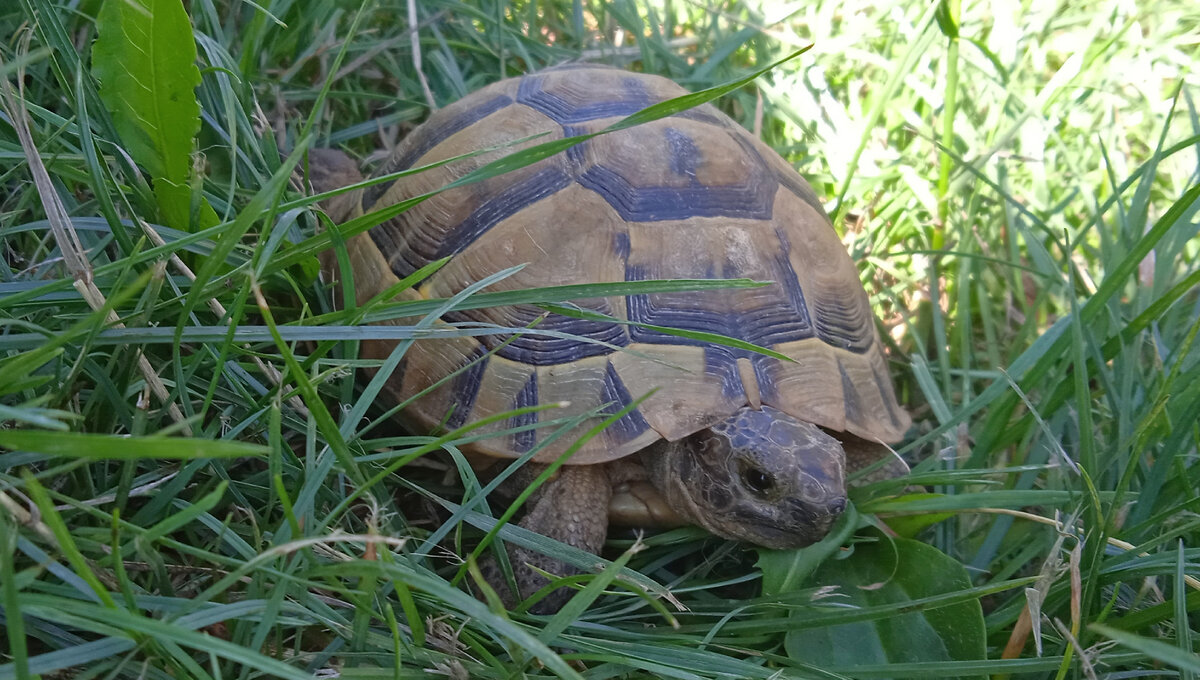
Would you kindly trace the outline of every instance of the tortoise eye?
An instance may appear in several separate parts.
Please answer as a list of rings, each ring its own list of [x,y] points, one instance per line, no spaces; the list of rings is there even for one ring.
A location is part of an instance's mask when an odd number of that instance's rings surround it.
[[[773,486],[773,480],[770,475],[757,468],[747,468],[742,475],[747,486],[756,493],[760,494],[764,494],[770,490]]]

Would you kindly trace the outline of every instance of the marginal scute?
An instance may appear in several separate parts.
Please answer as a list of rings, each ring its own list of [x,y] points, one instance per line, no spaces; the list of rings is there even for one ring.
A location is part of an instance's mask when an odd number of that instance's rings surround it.
[[[883,439],[883,441],[897,441],[911,425],[910,416],[901,408],[897,402],[885,362],[880,352],[870,354],[872,374],[876,389],[880,395],[887,412],[892,432],[901,434],[895,435],[895,439]],[[881,438],[885,435],[876,432]]]
[[[781,188],[807,204],[815,215],[819,216],[819,223],[828,224],[829,220],[821,203],[813,189],[796,171],[791,165],[769,147],[758,139],[746,135],[739,138],[747,145],[756,150],[759,156],[767,166],[780,184]]]
[[[663,437],[673,441],[705,428],[730,415],[746,403],[744,392],[730,393],[726,384],[711,377],[707,372],[707,347],[656,345],[637,343],[630,346],[627,351],[612,355],[612,364],[633,397],[650,394],[642,404],[641,411],[651,427]]]
[[[745,383],[739,363],[744,360],[749,361],[746,350],[737,350],[718,345],[704,346],[705,374],[713,383],[720,385],[722,396],[734,402],[746,395],[747,402],[752,401],[746,393]],[[758,391],[756,383],[754,390]]]
[[[841,382],[837,378],[837,352],[816,337],[778,345],[774,349],[789,357],[793,361],[761,360],[763,368],[760,384],[763,403],[792,414],[804,414],[804,419],[834,430],[844,430],[846,424]]]
[[[446,427],[451,430],[456,429],[464,424],[473,407],[484,374],[487,368],[489,357],[482,345],[475,345],[474,350],[474,358],[472,362],[461,368],[459,373],[452,379],[451,388],[451,410],[447,418]]]
[[[510,412],[517,401],[517,395],[525,389],[537,368],[493,355],[484,374],[469,419],[473,422],[490,416]],[[512,449],[512,437],[485,439],[478,448],[481,452],[502,457],[517,457],[521,453]],[[438,411],[436,401],[427,407],[424,398],[413,408],[413,414],[428,427],[433,427],[439,422],[446,410]],[[513,425],[505,420],[477,428],[480,434],[493,434],[507,430]],[[560,416],[556,409],[545,414],[546,419]],[[431,345],[437,352],[437,343],[416,343]]]
[[[453,427],[463,425],[477,413],[474,407],[483,391],[483,387],[496,359],[483,357],[479,343],[471,337],[451,337],[431,342],[419,341],[412,344],[407,351],[404,371],[390,376],[386,385],[394,400],[398,403],[439,383],[440,385],[418,400],[418,408],[410,409],[409,417],[426,432],[445,422]],[[390,352],[390,343],[377,341],[363,342],[362,356],[368,359],[385,359]]]
[[[601,399],[605,402],[600,414],[610,417],[621,414],[605,431],[609,438],[621,444],[636,439],[649,432],[650,428],[643,415],[634,404],[633,399],[611,362],[606,362],[605,375]]]
[[[780,220],[781,232],[786,233],[788,258],[805,298],[817,336],[831,346],[851,352],[864,353],[875,344],[874,318],[866,293],[858,279],[857,269],[823,213],[819,213],[789,192],[780,192],[777,197],[776,212],[787,217]]]
[[[578,449],[571,464],[602,463],[630,455],[663,438],[674,441],[711,426],[747,406],[769,406],[828,429],[871,441],[898,442],[912,421],[896,401],[871,309],[857,271],[811,187],[781,157],[709,105],[625,130],[603,134],[537,163],[479,182],[436,193],[447,184],[498,158],[545,141],[600,131],[649,105],[686,93],[668,80],[613,69],[575,66],[496,83],[436,113],[401,144],[384,172],[476,154],[366,191],[362,207],[369,211],[426,194],[434,195],[368,233],[347,240],[360,303],[438,257],[454,257],[407,297],[446,297],[499,270],[528,265],[490,289],[500,291],[553,285],[677,278],[746,278],[772,282],[760,288],[635,295],[574,301],[580,308],[635,323],[628,325],[554,315],[532,305],[454,311],[445,322],[558,332],[418,341],[386,388],[397,399],[405,399],[459,371],[406,410],[416,427],[459,426],[525,406],[555,404],[559,407],[496,421],[478,432],[508,434],[475,442],[476,453],[513,458],[538,446],[537,462],[553,461],[596,424],[642,397],[646,399]],[[660,331],[643,324],[722,334],[781,352],[791,361]],[[385,358],[395,343],[364,342],[364,357]],[[596,414],[564,433],[557,427],[586,413]]]
[[[864,406],[856,388],[854,381],[847,372],[844,364],[839,357],[837,364],[842,386],[843,400],[847,423],[861,423],[864,416]]]
[[[531,450],[536,442],[538,433],[536,429],[519,429],[530,428],[538,422],[538,412],[529,412],[519,413],[510,418],[508,422],[509,426],[517,431],[512,434],[513,450],[519,453],[525,453]],[[525,384],[515,397],[511,406],[512,410],[518,410],[538,406],[540,402],[538,390],[538,375],[536,371],[531,373]]]

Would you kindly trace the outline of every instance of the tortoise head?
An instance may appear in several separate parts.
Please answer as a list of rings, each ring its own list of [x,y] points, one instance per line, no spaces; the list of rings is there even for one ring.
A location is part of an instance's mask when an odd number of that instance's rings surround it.
[[[648,461],[656,484],[675,510],[692,522],[717,535],[775,549],[800,548],[822,539],[845,507],[845,454],[839,442],[816,426],[764,405],[760,410],[747,407],[707,429],[667,445]]]

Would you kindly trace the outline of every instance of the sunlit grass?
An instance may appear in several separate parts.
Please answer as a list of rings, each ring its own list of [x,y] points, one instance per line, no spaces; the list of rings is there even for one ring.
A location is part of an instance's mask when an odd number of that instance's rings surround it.
[[[676,599],[650,603],[616,583],[583,614],[546,621],[494,610],[461,590],[471,577],[461,560],[503,511],[477,499],[478,483],[461,457],[416,456],[448,443],[399,432],[354,373],[366,365],[354,347],[371,329],[344,327],[316,273],[316,217],[289,188],[288,155],[300,143],[340,146],[371,161],[437,106],[502,77],[582,57],[669,76],[693,91],[734,80],[811,43],[812,49],[717,103],[789,159],[815,186],[857,260],[888,337],[902,400],[918,422],[902,450],[935,497],[898,500],[860,495],[859,504],[967,566],[972,586],[940,597],[983,602],[989,660],[841,669],[848,676],[1082,675],[1081,659],[1115,673],[1167,668],[1194,675],[1197,552],[1200,420],[1200,159],[1198,15],[1186,0],[1044,4],[965,3],[954,22],[920,2],[417,3],[425,90],[415,72],[406,4],[317,1],[256,6],[205,0],[189,3],[203,78],[198,163],[204,193],[223,225],[187,234],[186,225],[161,226],[151,186],[114,145],[118,137],[88,71],[94,2],[67,11],[46,0],[23,0],[0,7],[0,76],[14,83],[20,65],[33,142],[82,246],[97,287],[127,328],[112,328],[104,304],[86,301],[65,263],[8,112],[0,116],[0,319],[0,420],[0,573],[7,644],[0,677],[304,677],[336,667],[344,677],[509,677],[519,669],[531,676],[834,677],[787,654],[785,634],[798,616],[823,625],[887,619],[895,611],[831,607],[810,584],[764,599],[754,553],[691,530],[612,538],[609,559],[639,544],[621,580]],[[1028,587],[1041,591],[1040,655],[1021,619]],[[587,557],[507,526],[498,535],[576,561]],[[377,316],[437,313],[436,300],[417,311],[380,305]],[[159,396],[138,359],[145,356],[167,394]],[[22,25],[34,27],[25,52]]]

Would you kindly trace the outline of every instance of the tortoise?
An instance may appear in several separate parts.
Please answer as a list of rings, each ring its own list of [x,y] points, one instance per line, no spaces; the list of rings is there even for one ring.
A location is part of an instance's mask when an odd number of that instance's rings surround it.
[[[584,444],[531,500],[521,526],[596,554],[602,548],[609,522],[662,525],[693,523],[719,536],[777,549],[801,547],[823,538],[846,505],[845,475],[890,454],[884,443],[900,441],[911,422],[895,396],[868,298],[851,260],[814,192],[790,164],[724,114],[707,104],[653,122],[589,139],[545,160],[493,178],[444,191],[345,243],[360,304],[432,262],[451,255],[449,262],[400,298],[447,298],[489,274],[523,263],[526,267],[492,287],[503,290],[563,284],[681,278],[745,278],[773,282],[761,288],[640,294],[577,301],[579,307],[630,323],[563,317],[529,305],[454,311],[442,320],[523,328],[540,319],[535,332],[415,342],[384,388],[388,399],[406,400],[443,381],[406,407],[403,420],[414,430],[450,429],[514,409],[558,402],[561,408],[518,415],[483,428],[497,435],[469,444],[476,459],[515,459],[540,447],[526,470],[552,462],[593,425],[650,395]],[[489,151],[340,196],[325,209],[338,222],[435,190],[507,153],[552,139],[598,131],[627,115],[687,92],[667,78],[583,65],[560,67],[493,83],[436,112],[403,139],[379,173],[393,173],[480,151]],[[311,181],[319,191],[361,181],[356,164],[341,152],[318,148],[310,157]],[[571,573],[569,566],[522,548],[510,552],[520,598],[547,583],[533,567],[555,574]],[[774,350],[792,360],[662,332],[662,326],[720,334]],[[538,422],[593,414],[564,436]],[[382,360],[393,351],[395,342],[365,341],[361,356]],[[896,477],[908,469],[897,457],[883,466],[883,474]],[[489,578],[510,604],[516,600],[493,571]],[[565,600],[561,588],[541,609],[551,612]],[[327,250],[323,268],[336,278],[336,258]]]

